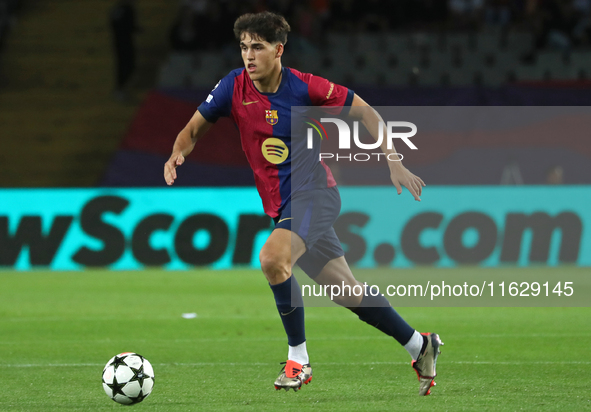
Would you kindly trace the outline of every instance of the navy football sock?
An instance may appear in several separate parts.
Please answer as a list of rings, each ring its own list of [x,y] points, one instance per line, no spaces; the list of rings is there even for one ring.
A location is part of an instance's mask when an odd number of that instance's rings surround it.
[[[410,339],[415,331],[391,306],[387,299],[380,294],[377,296],[365,295],[359,307],[349,309],[359,316],[360,320],[365,322],[397,340],[401,345],[405,345]]]
[[[274,294],[276,304],[288,338],[288,344],[291,346],[297,346],[305,341],[305,327],[303,301],[300,287],[294,275],[282,283],[270,286]]]

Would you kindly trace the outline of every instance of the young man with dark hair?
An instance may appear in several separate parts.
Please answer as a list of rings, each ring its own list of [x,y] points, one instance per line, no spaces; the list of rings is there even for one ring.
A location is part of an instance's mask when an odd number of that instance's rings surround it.
[[[304,158],[314,190],[305,190],[292,180],[292,165],[291,106],[330,106],[347,108],[349,116],[359,119],[376,140],[381,117],[352,91],[322,78],[281,66],[281,60],[290,27],[283,17],[270,12],[239,16],[235,23],[234,32],[239,41],[244,67],[233,71],[220,81],[177,137],[171,155],[164,168],[164,177],[168,185],[172,185],[177,177],[176,168],[181,165],[196,143],[221,116],[230,116],[239,128],[243,149],[254,173],[256,185],[262,200],[265,213],[274,219],[276,226],[260,252],[261,268],[271,287],[288,339],[288,360],[274,384],[276,389],[297,390],[312,380],[312,371],[306,347],[303,304],[300,288],[291,270],[296,263],[319,285],[362,285],[354,277],[345,259],[343,250],[332,226],[340,211],[340,196],[329,168],[312,153]],[[409,353],[420,381],[419,395],[429,395],[436,373],[436,362],[442,342],[436,333],[421,334],[409,326],[380,294],[368,296],[339,296],[334,302],[350,309],[364,321],[396,339]],[[400,194],[404,185],[418,202],[425,183],[398,162],[389,162],[391,180]],[[396,152],[384,144],[382,149],[386,155]],[[279,153],[265,151],[267,145],[272,145]]]

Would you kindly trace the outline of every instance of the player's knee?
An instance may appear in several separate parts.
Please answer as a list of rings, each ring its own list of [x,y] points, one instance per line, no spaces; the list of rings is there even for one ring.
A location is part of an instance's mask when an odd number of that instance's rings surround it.
[[[334,303],[347,308],[360,306],[363,295],[363,284],[353,278],[349,279],[340,277],[333,278],[328,282],[320,282],[320,287],[324,289],[326,294]]]
[[[268,253],[262,250],[259,257],[261,265],[261,268],[267,279],[271,284],[278,284],[288,279],[291,273],[289,260],[279,255],[271,253]]]
[[[363,297],[363,295],[358,292],[363,290],[361,282],[355,281],[351,283],[344,282],[340,285],[338,293],[333,296],[332,300],[337,304],[344,307],[356,307],[360,305]]]
[[[363,297],[353,296],[340,296],[332,298],[334,302],[339,305],[347,308],[360,306],[362,298]]]

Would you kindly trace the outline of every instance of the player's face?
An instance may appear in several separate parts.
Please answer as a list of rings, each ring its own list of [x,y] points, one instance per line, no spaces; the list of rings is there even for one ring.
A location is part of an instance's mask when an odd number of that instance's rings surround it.
[[[259,38],[252,38],[249,33],[244,33],[241,38],[240,45],[242,58],[248,74],[253,81],[259,81],[263,80],[271,74],[277,65],[283,46],[279,44],[274,45],[266,41]]]

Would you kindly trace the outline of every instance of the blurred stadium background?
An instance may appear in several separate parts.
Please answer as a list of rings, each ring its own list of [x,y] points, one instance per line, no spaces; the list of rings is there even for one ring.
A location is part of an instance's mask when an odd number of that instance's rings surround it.
[[[0,32],[2,48],[0,55],[0,149],[2,156],[0,179],[2,187],[161,186],[160,168],[169,153],[174,136],[219,79],[242,63],[232,35],[232,22],[240,13],[269,9],[285,13],[293,29],[283,63],[303,71],[309,71],[350,87],[374,106],[401,105],[505,105],[586,105],[590,104],[591,46],[588,0],[452,0],[388,1],[314,0],[299,2],[285,0],[231,1],[170,1],[144,0],[135,2],[137,32],[133,32],[136,58],[134,74],[123,93],[115,93],[115,69],[111,23],[115,1],[100,0],[47,2],[39,0],[1,0],[0,5]],[[190,160],[197,173],[185,173],[179,185],[252,185],[247,165],[232,127],[223,121]],[[584,158],[575,160],[565,155],[557,161],[559,180],[564,183],[589,183],[589,174],[578,173],[581,161],[588,161],[590,153],[583,153]],[[465,174],[463,182],[452,176],[446,181],[440,173],[429,173],[424,180],[440,184],[501,184],[502,175]],[[511,163],[517,143],[502,146],[499,163]],[[526,184],[541,184],[553,178],[537,172],[522,181]],[[535,160],[525,159],[518,167],[523,176]],[[579,152],[577,142],[568,142],[572,152]],[[440,155],[433,163],[445,161]],[[525,144],[536,148],[536,141]]]

